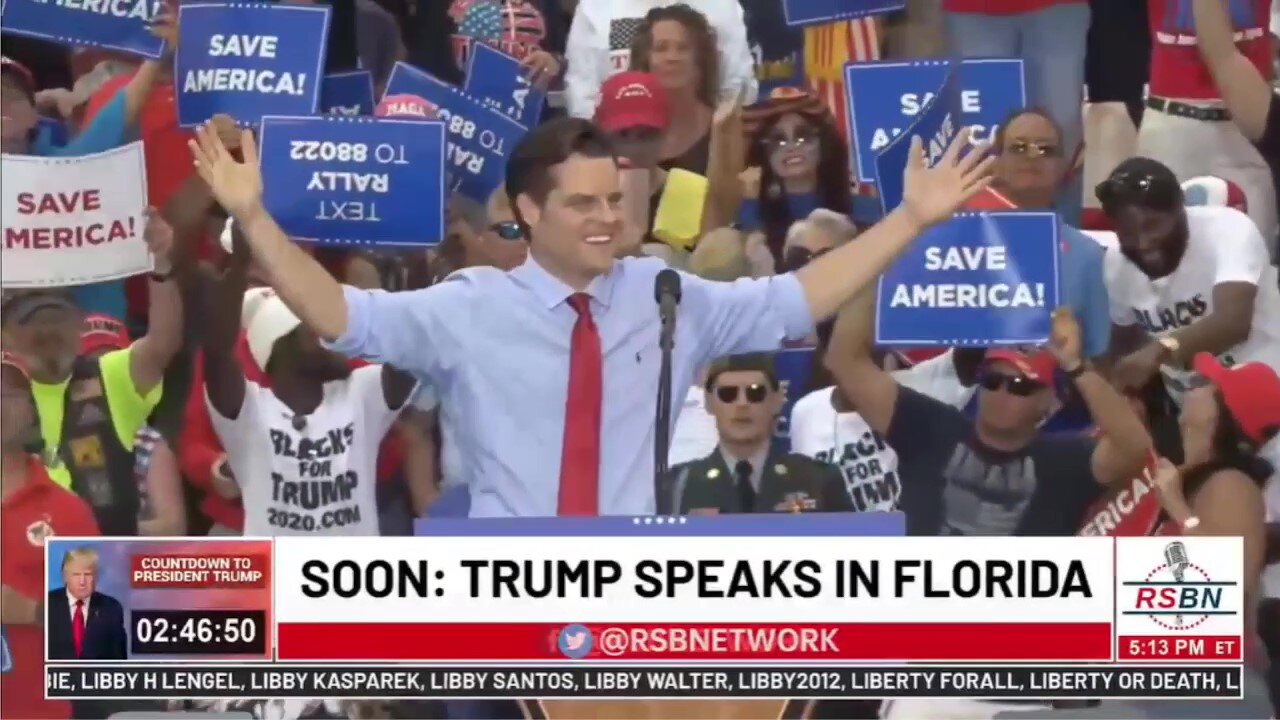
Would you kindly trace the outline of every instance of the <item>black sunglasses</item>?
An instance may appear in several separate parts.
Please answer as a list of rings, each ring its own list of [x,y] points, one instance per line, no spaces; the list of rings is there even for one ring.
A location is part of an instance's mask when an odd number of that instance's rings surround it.
[[[743,388],[746,400],[751,403],[756,404],[763,402],[766,398],[768,394],[768,389],[765,385],[758,383],[754,383]],[[716,389],[716,396],[722,402],[728,404],[735,402],[739,395],[740,386],[727,385],[729,386],[718,386]]]
[[[804,247],[792,246],[785,251],[783,258],[781,272],[793,272],[803,267],[813,260],[829,252],[833,248],[826,248],[816,251],[812,251]]]
[[[514,221],[506,221],[491,224],[488,229],[502,239],[509,241],[519,240],[523,239],[523,232],[519,224]]]
[[[1182,201],[1182,192],[1180,186],[1164,177],[1158,177],[1145,173],[1117,172],[1096,187],[1095,193],[1105,213],[1112,214],[1122,206],[1133,204],[1157,210],[1176,210]]]
[[[1010,394],[1019,397],[1027,397],[1045,388],[1044,384],[1025,377],[992,372],[985,372],[980,376],[979,380],[982,387],[987,390],[994,391],[1004,390]]]
[[[1052,157],[1057,157],[1061,155],[1061,148],[1053,143],[1048,143],[1025,141],[1018,140],[1010,143],[1007,149],[1009,153],[1020,156],[1037,157],[1047,156]]]

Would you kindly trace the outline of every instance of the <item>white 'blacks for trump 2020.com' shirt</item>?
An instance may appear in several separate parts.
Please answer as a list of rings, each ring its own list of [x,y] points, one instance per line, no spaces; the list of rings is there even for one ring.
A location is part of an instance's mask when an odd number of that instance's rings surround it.
[[[229,464],[242,493],[245,516],[245,536],[322,535],[379,535],[379,525],[376,501],[376,461],[380,443],[403,408],[388,408],[383,389],[381,366],[373,365],[354,370],[348,379],[325,383],[323,400],[300,428],[294,427],[293,412],[268,389],[247,380],[243,404],[236,419],[225,418],[209,403],[211,421],[226,451]]]

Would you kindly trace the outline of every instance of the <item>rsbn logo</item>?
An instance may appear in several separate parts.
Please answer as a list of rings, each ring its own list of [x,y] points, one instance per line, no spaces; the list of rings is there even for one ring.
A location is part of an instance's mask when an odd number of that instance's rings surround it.
[[[1147,615],[1158,625],[1168,630],[1185,631],[1196,627],[1213,615],[1235,615],[1236,611],[1222,609],[1224,590],[1236,586],[1235,582],[1216,582],[1188,557],[1185,544],[1175,540],[1167,545],[1164,553],[1165,563],[1157,566],[1141,581],[1124,581],[1125,585],[1138,586],[1133,608],[1122,611],[1127,615]]]

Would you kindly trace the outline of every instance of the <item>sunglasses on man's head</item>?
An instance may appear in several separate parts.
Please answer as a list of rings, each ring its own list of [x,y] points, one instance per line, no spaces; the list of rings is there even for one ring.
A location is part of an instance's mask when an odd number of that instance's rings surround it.
[[[1015,155],[1031,157],[1056,157],[1061,155],[1061,149],[1058,145],[1051,143],[1035,142],[1018,140],[1010,143],[1007,148],[1008,152]]]
[[[729,385],[723,385],[716,388],[716,396],[722,402],[728,404],[736,402],[739,396],[740,390],[744,393],[747,401],[754,404],[762,403],[768,395],[768,389],[764,384],[754,383],[744,387]]]
[[[1131,203],[1157,210],[1175,210],[1181,202],[1181,187],[1163,177],[1156,177],[1146,173],[1118,172],[1102,182],[1095,188],[1095,193],[1105,213],[1110,214],[1120,207]]]
[[[1027,397],[1047,387],[1043,384],[1025,377],[993,372],[984,372],[979,379],[981,385],[985,390],[996,391],[1003,390],[1016,397]]]
[[[488,229],[501,239],[511,241],[523,239],[523,233],[519,224],[514,221],[505,221],[491,224]]]

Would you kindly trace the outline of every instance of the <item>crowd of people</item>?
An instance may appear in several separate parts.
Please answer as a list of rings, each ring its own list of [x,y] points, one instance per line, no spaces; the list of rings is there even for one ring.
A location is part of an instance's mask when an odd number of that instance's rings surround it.
[[[1273,85],[1280,41],[1275,0],[912,0],[893,14],[788,28],[780,0],[337,0],[328,71],[364,67],[380,90],[399,61],[457,83],[476,42],[513,54],[554,101],[509,156],[504,182],[484,204],[450,197],[445,239],[426,250],[338,249],[294,242],[264,207],[255,133],[220,114],[192,132],[178,127],[170,60],[178,36],[171,12],[153,24],[169,52],[155,60],[4,35],[0,88],[4,153],[72,157],[143,141],[152,273],[109,283],[3,292],[1,620],[15,663],[0,678],[0,717],[99,717],[149,704],[43,701],[44,540],[50,536],[408,535],[422,518],[902,511],[909,535],[1224,535],[1244,538],[1248,677],[1244,700],[1204,705],[1110,705],[1111,717],[1271,717],[1280,676],[1280,520],[1280,280],[1277,276],[1280,102]],[[875,347],[876,280],[920,234],[963,211],[1045,210],[1059,213],[1061,300],[1046,347],[921,349]],[[873,188],[851,177],[847,110],[838,70],[845,62],[924,56],[1023,57],[1029,104],[1008,116],[987,144],[962,131],[932,166],[917,138],[907,164],[902,205],[882,213]],[[259,717],[507,717],[511,707],[474,704],[252,701],[215,708],[249,707]],[[668,267],[682,273],[672,370],[671,468],[655,472],[655,408],[661,359],[654,279]],[[988,717],[1041,704],[895,702],[883,714],[895,718]],[[813,347],[808,387],[791,386],[777,369],[780,354]],[[876,717],[877,705],[818,703],[824,717]],[[706,195],[700,209],[677,201],[691,187]]]

